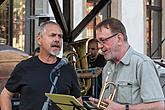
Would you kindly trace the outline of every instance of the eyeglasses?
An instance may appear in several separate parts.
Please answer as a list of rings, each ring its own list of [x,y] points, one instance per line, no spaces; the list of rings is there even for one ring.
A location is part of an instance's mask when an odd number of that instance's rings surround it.
[[[108,37],[103,39],[97,40],[97,43],[102,44],[103,44],[109,39],[117,35],[119,33],[115,33],[117,34],[114,34]]]

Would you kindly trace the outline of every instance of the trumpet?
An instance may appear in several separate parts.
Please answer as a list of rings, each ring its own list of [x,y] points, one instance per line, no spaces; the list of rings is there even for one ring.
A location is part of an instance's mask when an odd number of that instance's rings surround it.
[[[108,74],[104,83],[103,87],[102,87],[99,99],[97,106],[97,108],[102,109],[104,109],[109,105],[107,104],[104,102],[103,103],[104,94],[106,89],[113,86],[113,87],[112,90],[113,88],[112,93],[111,91],[109,95],[108,96],[108,100],[109,98],[112,102],[114,98],[117,90],[117,85],[116,84],[112,82],[108,82],[110,72],[108,72]]]

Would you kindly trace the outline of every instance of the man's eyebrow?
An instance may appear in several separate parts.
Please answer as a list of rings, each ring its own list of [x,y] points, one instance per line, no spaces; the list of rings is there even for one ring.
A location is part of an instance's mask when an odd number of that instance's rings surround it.
[[[50,33],[50,35],[56,36],[54,35],[62,36],[62,34],[54,33]]]

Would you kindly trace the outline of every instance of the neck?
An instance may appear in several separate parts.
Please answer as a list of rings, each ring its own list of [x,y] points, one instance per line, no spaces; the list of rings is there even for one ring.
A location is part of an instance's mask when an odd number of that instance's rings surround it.
[[[90,62],[94,62],[97,58],[98,56],[98,52],[97,55],[93,57],[89,58]]]
[[[57,61],[57,57],[56,56],[48,55],[46,56],[39,54],[39,56],[38,56],[41,61],[47,64],[53,64]]]
[[[114,62],[115,62],[117,65],[120,61],[124,56],[128,50],[130,46],[128,45],[130,44],[126,44],[120,48],[120,52],[118,56]]]

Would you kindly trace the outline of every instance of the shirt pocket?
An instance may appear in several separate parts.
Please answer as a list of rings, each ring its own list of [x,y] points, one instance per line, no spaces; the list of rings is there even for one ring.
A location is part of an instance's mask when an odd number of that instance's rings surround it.
[[[130,104],[132,101],[132,83],[131,83],[127,81],[119,81],[118,84],[117,92],[116,97],[117,102],[120,103],[125,104],[126,103]]]

